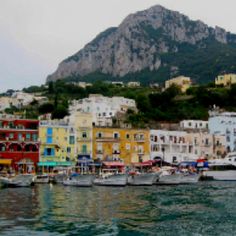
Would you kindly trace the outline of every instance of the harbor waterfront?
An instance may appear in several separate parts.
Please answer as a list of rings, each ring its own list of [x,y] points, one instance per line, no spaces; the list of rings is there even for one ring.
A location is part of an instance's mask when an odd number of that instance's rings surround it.
[[[208,181],[190,185],[165,186],[127,187],[102,187],[84,188],[64,187],[61,185],[37,185],[31,188],[10,188],[0,189],[0,197],[1,201],[0,208],[0,236],[29,235],[52,236],[93,235],[209,235],[235,235],[236,229],[236,182],[222,182]]]

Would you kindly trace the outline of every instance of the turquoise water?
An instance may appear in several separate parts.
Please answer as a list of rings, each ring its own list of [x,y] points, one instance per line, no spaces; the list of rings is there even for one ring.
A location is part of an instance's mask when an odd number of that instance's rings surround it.
[[[195,185],[177,186],[127,187],[123,188],[107,187],[78,188],[74,187],[65,187],[58,185],[41,185],[30,188],[4,189],[0,189],[0,236],[24,236],[22,235],[45,236],[100,235],[181,235],[236,235],[236,182],[201,182]]]

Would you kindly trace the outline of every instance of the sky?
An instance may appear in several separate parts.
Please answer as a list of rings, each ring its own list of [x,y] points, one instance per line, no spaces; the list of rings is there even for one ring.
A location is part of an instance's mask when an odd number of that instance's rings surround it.
[[[77,52],[81,49],[97,35],[109,27],[118,26],[128,14],[143,10],[158,4],[172,10],[178,11],[188,16],[194,20],[200,20],[213,27],[217,25],[236,34],[236,17],[235,13],[236,5],[236,0],[139,0],[0,0],[0,93],[9,89],[21,89],[28,86],[44,84],[48,75],[54,72],[61,61]]]

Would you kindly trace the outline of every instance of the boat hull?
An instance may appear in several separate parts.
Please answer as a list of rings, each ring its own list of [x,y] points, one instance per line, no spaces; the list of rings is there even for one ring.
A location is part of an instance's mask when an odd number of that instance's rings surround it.
[[[49,176],[45,175],[40,175],[36,176],[36,178],[34,179],[34,183],[39,184],[48,184],[50,180]]]
[[[93,181],[94,177],[93,175],[80,175],[75,177],[74,177],[70,179],[70,178],[63,181],[63,185],[68,186],[85,187],[91,187],[93,185]]]
[[[153,185],[155,181],[156,181],[159,176],[159,174],[153,173],[140,173],[142,174],[130,175],[128,178],[128,184],[131,185],[139,186],[144,185],[148,186]]]
[[[3,187],[28,187],[32,186],[34,177],[33,175],[19,175],[13,178],[7,178],[1,179],[1,184],[2,182]]]
[[[119,175],[113,175],[102,178],[95,178],[93,182],[95,184],[93,185],[106,186],[125,186],[127,183],[127,176],[122,174],[117,174]]]
[[[171,185],[180,184],[181,180],[181,174],[172,174],[168,175],[161,175],[157,183],[159,185]]]
[[[203,176],[206,177],[210,178],[214,180],[221,181],[236,181],[236,170],[230,170],[218,171],[210,170],[208,171],[204,171]]]
[[[198,182],[200,178],[200,174],[181,174],[180,183],[181,184],[191,184],[196,183]]]

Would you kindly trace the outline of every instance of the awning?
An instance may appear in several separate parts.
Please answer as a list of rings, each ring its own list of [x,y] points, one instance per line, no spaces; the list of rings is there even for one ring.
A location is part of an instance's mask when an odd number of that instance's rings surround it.
[[[38,166],[42,166],[43,168],[43,166],[46,167],[44,166],[48,167],[63,166],[72,166],[75,164],[72,162],[40,162],[39,161]]]
[[[138,166],[136,167],[141,166],[139,167],[148,166],[152,166],[153,165],[153,161],[150,160],[148,161],[143,162],[131,163],[133,166]]]
[[[104,165],[108,167],[124,167],[125,166],[124,163],[120,162],[103,162],[103,166]]]
[[[11,159],[0,159],[0,164],[3,165],[11,165],[12,161]]]

